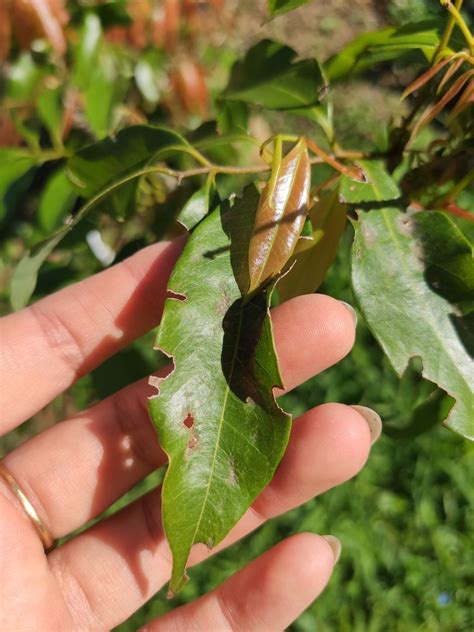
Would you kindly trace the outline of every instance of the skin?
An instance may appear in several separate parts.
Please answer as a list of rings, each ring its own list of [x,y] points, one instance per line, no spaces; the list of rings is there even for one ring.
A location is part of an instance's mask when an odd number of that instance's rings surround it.
[[[169,579],[171,560],[160,519],[160,492],[159,488],[46,555],[36,530],[2,477],[0,482],[0,630],[107,630],[126,620]],[[183,245],[178,241],[151,246],[106,271],[63,290],[0,320],[1,359],[0,368],[0,435],[9,432],[74,383],[80,377],[157,324],[160,319],[168,275]],[[7,455],[4,461],[55,538],[63,537],[93,518],[165,460],[146,412],[146,397],[154,393],[146,378],[30,439]],[[328,542],[320,536],[304,532],[284,540],[213,591],[147,625],[146,630],[233,630],[272,631],[285,629],[325,588],[334,567],[334,555]],[[370,451],[370,430],[364,418],[350,406],[334,403],[314,407],[295,421],[288,449],[274,479],[216,551],[223,548],[260,526],[264,521],[290,509],[354,476],[364,464]],[[306,295],[289,301],[272,311],[276,348],[288,391],[342,359],[352,348],[356,329],[351,314],[341,302],[323,295]],[[190,561],[194,565],[211,554],[204,546],[195,546]]]

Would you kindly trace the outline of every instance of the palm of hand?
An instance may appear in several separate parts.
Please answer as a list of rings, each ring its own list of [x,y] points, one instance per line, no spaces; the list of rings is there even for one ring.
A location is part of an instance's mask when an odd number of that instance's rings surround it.
[[[157,591],[169,578],[171,560],[160,519],[160,489],[154,490],[110,518],[100,522],[46,555],[36,530],[5,480],[0,478],[1,630],[76,630],[109,629],[124,621]],[[109,356],[157,324],[164,299],[167,277],[181,247],[178,242],[153,246],[106,271],[0,320],[0,337],[2,341],[0,434],[13,429]],[[96,517],[142,478],[165,462],[147,415],[145,398],[152,393],[145,379],[36,436],[7,455],[4,461],[54,538],[64,537]],[[223,630],[228,629],[265,630],[284,629],[325,587],[334,566],[334,542],[312,534],[300,534],[283,541],[207,595],[149,624],[146,628]],[[354,475],[366,461],[371,441],[369,426],[356,409],[339,404],[326,404],[312,409],[295,421],[289,447],[274,479],[217,551],[261,525],[267,519],[286,511]],[[341,359],[350,350],[354,337],[354,323],[350,313],[339,301],[320,295],[307,295],[286,303],[272,312],[277,350],[287,388],[292,388]],[[198,544],[190,562],[196,564],[211,553]]]

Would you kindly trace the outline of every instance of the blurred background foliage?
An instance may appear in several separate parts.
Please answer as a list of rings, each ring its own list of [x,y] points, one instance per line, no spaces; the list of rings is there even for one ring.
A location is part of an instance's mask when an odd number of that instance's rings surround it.
[[[323,61],[354,37],[369,30],[433,17],[442,10],[435,0],[338,0],[315,2],[291,14],[264,24],[268,12],[263,1],[158,2],[153,0],[79,1],[48,0],[49,18],[43,21],[25,12],[22,1],[3,0],[0,9],[0,186],[7,192],[0,207],[0,310],[10,312],[8,285],[14,268],[26,249],[58,227],[79,202],[64,173],[64,161],[75,149],[131,124],[143,122],[173,126],[204,146],[211,127],[201,124],[215,114],[213,97],[225,86],[231,66],[237,56],[265,35],[292,45],[302,55],[315,55]],[[401,440],[383,434],[363,472],[354,480],[269,523],[243,541],[191,571],[191,582],[172,603],[161,593],[118,629],[135,630],[150,618],[199,596],[288,534],[304,530],[336,534],[342,541],[343,553],[328,590],[291,628],[297,630],[468,632],[474,628],[474,467],[473,446],[440,427],[419,437]],[[163,177],[141,181],[134,214],[97,210],[74,231],[44,265],[35,294],[35,299],[98,271],[147,244],[177,233],[173,217],[199,184],[192,181],[177,190]],[[396,420],[422,400],[418,367],[413,365],[400,382],[395,376],[364,323],[359,323],[357,341],[350,357],[285,397],[284,405],[296,415],[321,402],[363,403]],[[390,118],[404,111],[398,94],[421,70],[415,58],[411,64],[380,64],[368,74],[334,86],[334,122],[339,140],[356,150],[378,142]],[[89,374],[32,419],[0,440],[0,456],[36,433],[156,369],[158,361],[152,349],[153,331]],[[277,113],[263,119],[257,111],[249,121],[253,135],[262,140],[280,130],[308,134],[325,144],[320,129],[310,121]],[[321,291],[346,301],[353,302],[349,282],[350,227]],[[230,163],[253,160],[256,149],[247,145],[229,144],[210,149],[213,159]],[[158,471],[107,512],[111,513],[160,481]],[[230,193],[244,184],[229,177],[220,185]],[[474,2],[465,2],[465,13],[474,13]],[[460,221],[465,232],[472,236],[472,225]],[[465,192],[465,207],[474,202]]]

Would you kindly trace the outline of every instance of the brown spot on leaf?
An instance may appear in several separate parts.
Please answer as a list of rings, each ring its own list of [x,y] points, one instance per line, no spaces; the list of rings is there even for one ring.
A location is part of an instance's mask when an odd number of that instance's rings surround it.
[[[184,420],[183,423],[186,427],[186,428],[191,429],[194,425],[194,418],[189,412],[187,416]]]
[[[167,289],[166,294],[167,299],[182,301],[186,301],[187,297],[183,294],[174,291],[170,289]]]

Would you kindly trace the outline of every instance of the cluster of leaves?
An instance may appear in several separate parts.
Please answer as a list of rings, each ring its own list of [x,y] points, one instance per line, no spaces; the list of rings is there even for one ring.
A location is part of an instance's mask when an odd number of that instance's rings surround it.
[[[425,396],[392,434],[416,435],[439,421],[467,438],[474,439],[472,411],[472,328],[474,317],[474,270],[470,243],[457,224],[472,218],[462,199],[472,202],[473,164],[473,38],[458,3],[443,2],[449,14],[447,23],[423,22],[363,34],[321,65],[316,59],[300,59],[291,47],[266,39],[257,43],[233,64],[227,84],[213,95],[212,103],[182,99],[183,107],[200,119],[215,116],[191,131],[195,118],[181,123],[179,132],[160,125],[167,102],[158,93],[159,80],[141,65],[158,53],[152,46],[148,56],[134,57],[133,47],[117,49],[103,34],[111,23],[114,39],[126,37],[136,47],[137,23],[144,28],[138,48],[151,43],[173,49],[177,33],[172,12],[164,14],[173,36],[153,39],[152,12],[127,25],[137,3],[118,3],[112,13],[76,12],[70,56],[64,56],[67,36],[51,8],[49,26],[42,22],[35,35],[49,39],[53,50],[23,38],[17,22],[17,45],[6,71],[4,92],[9,124],[21,146],[4,148],[0,176],[5,218],[24,198],[39,172],[47,167],[49,176],[37,209],[45,227],[58,229],[23,257],[12,280],[12,306],[21,308],[32,296],[42,264],[79,223],[96,215],[129,219],[137,209],[168,206],[164,234],[175,234],[183,225],[191,234],[172,277],[156,345],[175,362],[173,373],[156,385],[160,391],[150,402],[150,410],[169,463],[163,486],[163,520],[175,561],[170,589],[175,592],[183,586],[185,567],[192,545],[200,541],[210,547],[220,542],[272,477],[287,443],[291,418],[274,402],[273,387],[282,387],[268,313],[270,303],[317,290],[333,260],[349,217],[353,226],[352,286],[360,311],[396,372],[402,377],[419,358]],[[376,64],[410,64],[414,62],[430,66],[402,95],[411,99],[411,107],[401,120],[391,123],[379,145],[367,153],[341,147],[334,129],[331,86],[372,70]],[[273,150],[249,133],[252,116],[273,111],[307,120],[311,131],[304,136],[274,135]],[[236,142],[260,147],[260,163],[234,165]],[[305,3],[292,0],[268,3],[274,17]],[[140,94],[141,107],[118,117],[118,103],[127,95],[127,106]],[[71,89],[80,95],[79,106],[66,110]],[[183,180],[194,183],[185,200],[180,195]],[[445,75],[435,89],[433,80],[444,67]],[[64,43],[50,36],[53,22]],[[175,72],[164,64],[159,70],[169,78]],[[188,83],[204,85],[198,71]],[[178,90],[187,82],[169,81]],[[58,75],[66,67],[67,83]]]

